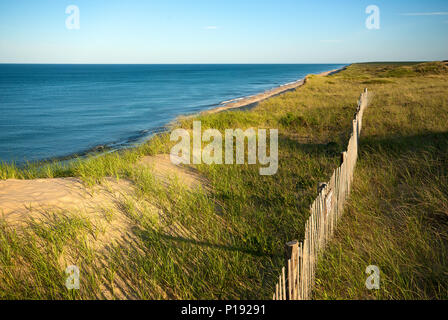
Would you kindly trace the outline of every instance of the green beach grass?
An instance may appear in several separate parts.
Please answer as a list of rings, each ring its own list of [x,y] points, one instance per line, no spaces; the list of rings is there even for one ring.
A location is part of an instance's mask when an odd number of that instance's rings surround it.
[[[355,173],[354,190],[336,236],[318,264],[316,298],[331,299],[372,298],[447,298],[447,238],[448,80],[447,65],[435,63],[392,64],[384,63],[350,65],[345,71],[326,77],[309,75],[305,86],[266,100],[247,111],[230,111],[178,119],[172,126],[191,129],[193,120],[201,120],[203,129],[214,128],[223,132],[229,128],[279,128],[279,169],[275,176],[259,176],[258,165],[196,165],[195,170],[207,181],[203,189],[191,190],[174,180],[167,185],[156,179],[153,170],[136,165],[143,156],[168,153],[173,143],[169,141],[169,133],[162,134],[136,148],[64,163],[32,164],[19,168],[12,164],[0,164],[0,179],[25,179],[67,177],[79,177],[89,189],[111,177],[129,180],[136,188],[118,205],[119,212],[106,211],[107,222],[122,214],[132,221],[132,244],[126,245],[112,244],[101,253],[88,241],[104,232],[86,215],[50,212],[42,221],[31,221],[25,226],[15,229],[3,221],[0,226],[0,298],[61,299],[124,298],[157,299],[271,299],[278,273],[284,263],[284,246],[287,241],[302,238],[310,204],[316,196],[318,182],[327,181],[346,146],[359,95],[366,86],[374,96],[365,114],[358,167]],[[372,293],[365,288],[365,267],[371,264],[379,265],[382,273],[381,289]],[[69,291],[64,286],[66,261],[79,266],[81,273],[81,290]]]

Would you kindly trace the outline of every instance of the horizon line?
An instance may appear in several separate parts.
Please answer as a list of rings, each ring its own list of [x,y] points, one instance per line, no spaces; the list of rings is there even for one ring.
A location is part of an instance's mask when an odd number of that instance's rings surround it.
[[[226,62],[222,63],[218,62],[204,63],[188,63],[184,62],[170,63],[79,63],[67,62],[69,63],[61,62],[0,62],[0,65],[14,64],[21,65],[87,65],[258,65],[269,64],[273,65],[292,64],[346,64],[369,63],[379,63],[402,62],[421,62],[442,61],[446,61],[445,59],[443,60],[387,60],[365,61],[343,62],[259,62],[253,63],[238,62],[234,63]]]

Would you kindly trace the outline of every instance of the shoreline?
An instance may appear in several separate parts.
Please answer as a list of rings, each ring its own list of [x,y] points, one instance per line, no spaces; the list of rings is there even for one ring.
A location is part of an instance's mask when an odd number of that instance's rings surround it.
[[[272,97],[279,95],[303,86],[306,82],[308,76],[313,75],[327,76],[337,73],[346,69],[349,65],[316,74],[307,74],[304,78],[278,86],[268,90],[252,95],[244,97],[236,98],[220,103],[220,106],[210,109],[190,114],[179,115],[164,126],[150,130],[145,130],[149,135],[145,134],[137,138],[129,138],[124,142],[113,142],[106,144],[100,144],[78,152],[61,156],[34,161],[12,162],[8,164],[13,164],[20,168],[25,167],[29,164],[45,165],[49,163],[56,162],[62,163],[89,156],[99,156],[105,154],[133,148],[149,141],[158,134],[167,132],[171,126],[179,117],[191,117],[199,115],[204,115],[217,113],[225,111],[241,110],[249,110],[256,106],[260,102]],[[116,147],[120,145],[123,147]]]
[[[337,73],[346,69],[349,65],[336,69],[315,74],[308,74],[302,79],[297,80],[293,82],[287,83],[266,91],[253,95],[246,97],[234,99],[229,101],[237,100],[234,102],[230,102],[218,107],[198,113],[204,115],[208,114],[212,114],[234,109],[241,109],[246,110],[250,109],[254,107],[260,102],[267,99],[284,93],[295,89],[302,86],[306,83],[307,77],[311,75],[328,76]]]

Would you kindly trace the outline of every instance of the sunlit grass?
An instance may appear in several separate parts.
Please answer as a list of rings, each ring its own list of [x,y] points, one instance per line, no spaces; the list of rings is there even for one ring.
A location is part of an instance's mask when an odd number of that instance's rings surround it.
[[[259,176],[258,165],[194,165],[208,185],[201,189],[189,189],[175,180],[163,183],[156,179],[151,169],[136,165],[143,156],[169,152],[171,144],[167,132],[136,148],[62,163],[29,164],[22,168],[9,164],[0,164],[0,179],[29,179],[76,176],[89,187],[102,182],[104,177],[129,180],[135,187],[135,193],[127,194],[113,211],[105,210],[105,220],[110,224],[120,213],[132,222],[132,243],[111,244],[107,252],[107,259],[84,241],[95,229],[85,220],[53,220],[42,230],[30,227],[18,229],[28,236],[19,237],[17,231],[6,224],[2,224],[0,275],[0,298],[55,298],[60,299],[101,297],[102,286],[109,287],[115,298],[164,298],[219,299],[270,298],[280,269],[284,264],[284,243],[301,237],[318,182],[327,181],[347,143],[359,94],[367,86],[373,97],[364,117],[360,156],[352,198],[335,239],[319,266],[317,298],[349,298],[353,297],[408,298],[442,297],[446,284],[446,202],[446,179],[448,115],[447,95],[448,89],[446,67],[438,64],[408,65],[363,64],[350,66],[347,70],[329,77],[311,76],[302,88],[264,101],[250,111],[236,111],[182,118],[172,126],[191,129],[193,120],[201,120],[203,129],[250,128],[279,128],[279,169],[275,176]],[[84,267],[83,289],[73,294],[64,287],[65,275],[58,259],[66,253]],[[378,264],[384,276],[383,291],[366,292],[364,268],[369,264]],[[75,251],[63,251],[70,246]],[[16,275],[23,271],[22,279]]]

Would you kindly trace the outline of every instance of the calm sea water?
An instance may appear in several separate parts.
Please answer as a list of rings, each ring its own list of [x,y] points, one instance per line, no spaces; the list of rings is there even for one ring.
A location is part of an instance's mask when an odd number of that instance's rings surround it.
[[[328,64],[252,65],[26,65],[0,64],[0,161],[14,161],[20,164],[24,162],[78,154],[100,145],[112,148],[125,147],[141,141],[154,133],[179,115],[197,112],[214,107],[225,101],[258,93],[277,86],[303,78],[306,74],[317,73],[341,67],[342,65]]]

